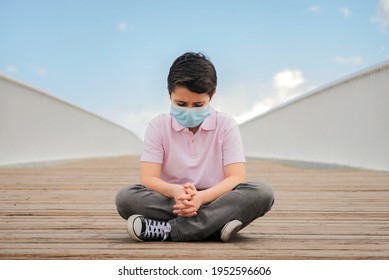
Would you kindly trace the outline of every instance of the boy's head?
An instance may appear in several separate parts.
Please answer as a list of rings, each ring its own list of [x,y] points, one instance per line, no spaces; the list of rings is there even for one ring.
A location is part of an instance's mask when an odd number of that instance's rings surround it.
[[[170,69],[168,77],[168,90],[170,95],[174,91],[176,86],[186,87],[189,91],[196,93],[207,93],[211,98],[216,89],[217,83],[217,76],[215,68],[211,61],[209,60],[201,53],[187,52],[176,59],[173,63]]]

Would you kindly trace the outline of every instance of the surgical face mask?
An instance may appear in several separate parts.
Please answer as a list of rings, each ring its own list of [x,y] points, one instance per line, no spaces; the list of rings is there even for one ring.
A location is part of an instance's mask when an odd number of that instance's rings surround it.
[[[172,104],[170,113],[176,120],[178,122],[184,127],[191,128],[196,127],[202,123],[206,117],[210,116],[210,114],[209,105],[204,106],[200,107],[195,107],[191,108],[183,107],[175,105]]]

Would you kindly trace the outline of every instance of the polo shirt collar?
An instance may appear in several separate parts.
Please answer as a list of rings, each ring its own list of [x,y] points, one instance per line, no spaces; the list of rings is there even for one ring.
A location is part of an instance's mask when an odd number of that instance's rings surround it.
[[[216,123],[217,113],[210,105],[209,107],[211,115],[204,119],[204,120],[200,126],[200,129],[205,130],[212,130],[216,129]],[[171,116],[172,122],[172,128],[177,131],[181,131],[185,129],[181,124],[177,122],[173,116]]]

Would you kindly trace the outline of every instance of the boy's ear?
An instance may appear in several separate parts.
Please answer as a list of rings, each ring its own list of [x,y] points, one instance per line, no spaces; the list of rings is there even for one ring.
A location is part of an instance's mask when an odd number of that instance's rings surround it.
[[[211,100],[213,98],[216,93],[216,89],[215,89],[211,97]]]

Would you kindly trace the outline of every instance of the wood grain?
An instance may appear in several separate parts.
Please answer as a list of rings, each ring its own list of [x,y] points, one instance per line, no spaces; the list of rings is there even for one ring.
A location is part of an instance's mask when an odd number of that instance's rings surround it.
[[[118,215],[115,208],[114,197],[120,188],[139,181],[139,157],[116,157],[110,158],[78,161],[38,168],[0,168],[0,259],[389,259],[389,173],[352,169],[331,170],[319,169],[305,169],[268,161],[249,159],[247,163],[248,179],[267,182],[275,190],[276,200],[274,207],[265,217],[257,220],[239,233],[231,243],[213,242],[192,242],[188,243],[160,242],[134,242],[128,238],[124,221]]]

